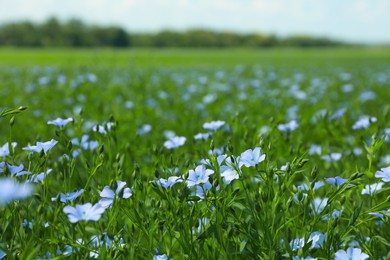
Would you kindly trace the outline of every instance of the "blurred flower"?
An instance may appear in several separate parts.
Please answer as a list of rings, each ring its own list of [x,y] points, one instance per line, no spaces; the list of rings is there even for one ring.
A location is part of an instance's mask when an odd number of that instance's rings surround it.
[[[381,168],[381,171],[377,171],[375,174],[376,179],[377,178],[381,178],[383,182],[390,182],[390,166],[389,166],[385,168]]]
[[[161,255],[154,255],[153,260],[168,260],[168,256],[165,254]]]
[[[194,138],[196,140],[206,140],[213,134],[211,133],[199,133],[195,135]]]
[[[84,150],[91,150],[91,151],[95,149],[99,146],[99,143],[96,141],[90,140],[92,141],[88,141],[89,139],[89,135],[83,135],[80,142],[77,138],[73,138],[71,141],[73,145],[81,146]],[[75,156],[73,155],[73,157],[77,157]]]
[[[342,90],[344,93],[348,93],[352,91],[353,91],[354,87],[352,84],[345,84],[342,86]]]
[[[339,187],[340,186],[341,186],[348,181],[346,180],[348,179],[344,179],[338,176],[337,176],[333,178],[326,178],[325,181],[329,184],[331,184]]]
[[[188,188],[194,187],[194,186],[199,184],[208,182],[209,176],[210,175],[214,173],[214,171],[210,169],[205,169],[207,168],[203,165],[200,165],[196,167],[195,170],[189,170],[189,175],[187,180],[187,184]]]
[[[255,150],[249,149],[247,150],[240,155],[239,159],[239,163],[240,167],[243,165],[247,167],[255,166],[259,163],[265,160],[266,155],[265,154],[261,154],[261,149],[262,148],[258,147],[254,149]]]
[[[361,155],[363,153],[363,149],[362,149],[358,147],[357,148],[353,148],[353,150],[352,150],[354,155],[357,156]]]
[[[362,251],[360,248],[348,248],[347,251],[341,250],[341,249],[336,252],[335,255],[335,260],[344,260],[348,259],[359,260],[364,260],[369,258],[369,256],[363,252]]]
[[[290,247],[292,251],[297,251],[295,250],[302,249],[304,247],[305,243],[304,238],[297,238],[293,240],[290,243]]]
[[[363,195],[364,194],[372,195],[376,193],[377,192],[382,189],[382,187],[384,184],[384,182],[378,182],[380,183],[376,183],[369,185],[365,185],[365,187],[363,189],[361,194]]]
[[[18,177],[19,176],[31,174],[31,172],[25,171],[23,171],[24,167],[24,165],[22,164],[18,166],[14,166],[7,163],[7,167],[10,173]]]
[[[66,203],[68,201],[72,201],[81,195],[84,191],[84,189],[79,190],[74,192],[70,192],[63,194],[65,193],[60,193],[60,201],[64,203]]]
[[[312,242],[312,244],[310,248],[320,248],[323,244],[326,238],[325,234],[324,234],[320,232],[314,232],[310,234],[308,242]]]
[[[155,181],[150,181],[153,183],[157,184],[157,185],[162,187],[166,189],[169,187],[172,187],[174,184],[179,183],[183,181],[180,177],[176,176],[172,176],[167,179],[160,178],[159,180]]]
[[[24,147],[21,149],[26,150],[31,152],[35,152],[40,153],[43,149],[44,153],[45,153],[53,147],[59,142],[53,139],[52,140],[45,142],[38,142],[37,141],[36,146],[30,146]]]
[[[165,142],[164,141],[164,146],[168,149],[173,149],[182,146],[186,142],[186,138],[184,137],[175,136],[173,137]]]
[[[213,121],[204,123],[203,126],[204,129],[210,130],[214,131],[217,130],[225,124],[225,122],[224,121],[216,120],[218,121]]]
[[[371,123],[378,121],[376,117],[371,117],[365,116],[363,117],[362,117],[357,121],[355,123],[352,127],[352,129],[356,130],[357,129],[365,129],[369,127]]]
[[[232,180],[237,179],[239,179],[239,175],[236,170],[227,166],[222,166],[221,169],[221,175],[223,178],[223,182],[226,184],[230,184]]]
[[[323,161],[332,162],[337,161],[341,159],[342,155],[341,153],[332,153],[328,155],[325,155],[321,156],[321,159],[325,160]]]
[[[388,209],[388,210],[376,212],[370,212],[368,213],[369,215],[381,218],[383,220],[385,215],[390,216],[390,209]]]
[[[310,249],[311,248],[320,248],[323,244],[325,240],[326,237],[325,234],[324,234],[320,232],[315,232],[311,233],[307,242],[308,243],[312,242]],[[291,241],[290,244],[291,250],[294,251],[300,249],[302,249],[305,245],[305,238],[303,237],[301,238],[297,238]]]
[[[176,136],[176,133],[174,131],[170,130],[165,130],[163,133],[163,134],[166,139],[170,139]]]
[[[313,201],[312,208],[315,214],[319,214],[326,206],[328,201],[328,198],[325,197],[325,198],[316,197]]]
[[[0,249],[0,259],[2,259],[7,255],[4,251]]]
[[[8,142],[6,143],[2,146],[0,148],[0,157],[5,157],[10,155],[9,147],[9,143]],[[12,142],[11,144],[14,149],[17,145],[17,143],[16,142]]]
[[[13,179],[9,178],[0,178],[0,206],[5,205],[9,203],[14,200],[17,200],[25,198],[31,196],[34,190],[33,186],[31,184],[25,183],[19,183],[17,182]]]
[[[375,92],[371,91],[365,91],[360,94],[359,98],[361,102],[365,102],[367,101],[376,99],[377,95]]]
[[[59,127],[63,127],[67,125],[69,123],[73,121],[73,118],[61,119],[63,118],[57,118],[57,119],[46,122],[50,125],[54,125]]]
[[[309,148],[309,154],[312,155],[316,154],[321,155],[322,151],[322,149],[321,145],[313,144],[311,144]]]
[[[37,183],[38,182],[42,182],[46,176],[52,172],[52,169],[48,169],[46,172],[42,172],[38,174],[35,174],[31,176],[30,177],[28,181],[29,182],[33,182]]]
[[[283,132],[290,131],[294,131],[298,126],[298,122],[297,124],[296,120],[291,120],[291,121],[285,124],[280,124],[277,126],[278,130]]]
[[[83,205],[78,204],[74,207],[70,206],[65,206],[63,210],[64,214],[68,214],[68,218],[71,223],[75,223],[79,221],[85,220],[86,221],[92,220],[93,221],[97,221],[100,219],[106,208],[103,207],[98,203],[92,206],[92,204],[91,203],[87,203]]]
[[[212,187],[212,185],[208,180],[205,184],[204,182],[202,186],[196,186],[196,190],[195,195],[199,197],[199,198],[203,200],[204,199],[204,195],[206,191],[210,190]],[[217,191],[219,188],[220,187],[217,187]]]
[[[98,132],[102,134],[107,134],[107,131],[110,131],[112,127],[114,124],[113,122],[109,122],[104,125],[95,125],[92,129],[93,131]]]
[[[115,192],[108,186],[105,186],[100,195],[102,198],[99,202],[99,203],[102,207],[107,208],[112,205],[113,202],[115,197],[119,199],[120,193],[126,184],[126,182],[119,181],[115,181],[117,182],[117,188]],[[122,198],[126,199],[132,196],[132,192],[130,188],[125,188],[123,191]]]
[[[151,131],[152,130],[152,126],[148,124],[143,124],[141,128],[137,129],[138,134],[141,136],[145,135]]]

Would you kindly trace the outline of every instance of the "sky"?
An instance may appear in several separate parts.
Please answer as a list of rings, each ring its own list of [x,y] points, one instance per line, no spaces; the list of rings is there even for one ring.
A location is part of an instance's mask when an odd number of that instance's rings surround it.
[[[105,25],[118,25],[131,32],[156,32],[164,29],[183,30],[194,28],[201,28],[219,31],[232,31],[242,33],[260,33],[273,34],[283,37],[293,35],[309,35],[317,37],[323,36],[346,41],[374,44],[390,43],[390,0],[0,0],[0,24],[14,21],[27,20],[35,22],[43,22],[48,18],[54,16],[64,21],[74,18],[78,18],[88,24]]]

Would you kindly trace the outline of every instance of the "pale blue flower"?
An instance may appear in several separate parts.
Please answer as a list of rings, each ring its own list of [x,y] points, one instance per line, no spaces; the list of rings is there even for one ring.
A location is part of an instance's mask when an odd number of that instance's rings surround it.
[[[46,122],[50,125],[54,125],[59,127],[63,127],[67,125],[69,123],[73,121],[73,118],[61,119],[63,118],[57,118],[57,119]]]
[[[164,141],[164,146],[168,149],[173,149],[181,146],[185,144],[186,140],[186,138],[185,137],[175,136],[173,137],[165,142]]]
[[[220,167],[223,162],[224,162],[227,157],[227,155],[225,154],[221,154],[223,155],[218,155],[217,158],[217,162]],[[213,166],[210,160],[208,159],[202,159],[198,162],[200,163],[210,167],[214,167]]]
[[[168,256],[165,254],[161,255],[154,255],[153,260],[168,260]]]
[[[46,153],[58,143],[59,142],[53,139],[52,140],[45,142],[38,142],[37,141],[36,146],[31,146],[23,147],[22,149],[27,151],[40,153],[43,149],[44,153]]]
[[[289,163],[288,161],[285,165],[281,166],[280,170],[285,171],[286,171],[289,165]]]
[[[167,179],[160,178],[160,179],[156,181],[151,181],[154,183],[166,189],[169,187],[173,187],[172,186],[183,181],[180,177],[176,176],[172,176]]]
[[[6,143],[2,146],[0,148],[0,157],[5,157],[10,155],[9,147],[9,143],[8,142]],[[11,144],[14,149],[17,145],[17,143],[16,142],[12,142]]]
[[[362,92],[359,96],[360,101],[365,102],[367,101],[376,99],[377,95],[375,92],[371,91],[366,91]]]
[[[218,121],[213,121],[204,123],[203,126],[204,129],[210,130],[214,131],[217,130],[222,127],[225,123],[224,121],[216,120]]]
[[[376,117],[371,117],[365,116],[363,117],[362,117],[357,121],[355,123],[352,127],[352,129],[356,130],[357,129],[365,129],[369,127],[371,123],[378,121]]]
[[[353,147],[353,151],[352,149],[354,155],[357,156],[361,155],[363,153],[363,149],[358,147],[354,148]]]
[[[278,130],[283,132],[290,131],[294,131],[298,126],[298,122],[297,124],[296,120],[291,120],[291,121],[285,124],[280,124],[277,126]]]
[[[107,131],[110,131],[112,127],[114,124],[113,122],[109,122],[104,125],[95,125],[92,129],[93,131],[98,132],[102,134],[107,134]]]
[[[194,139],[197,140],[206,140],[213,134],[209,132],[210,133],[199,133],[194,136]]]
[[[339,161],[341,159],[342,155],[341,153],[332,153],[330,154],[321,156],[321,160],[322,159],[325,161],[330,162]]]
[[[316,248],[320,248],[323,244],[326,238],[325,234],[324,234],[320,232],[315,232],[311,233],[307,242],[307,243],[311,242],[311,246],[310,249]],[[305,238],[303,237],[301,238],[297,238],[291,241],[290,243],[290,247],[292,251],[297,251],[295,250],[302,249],[305,245]]]
[[[24,165],[22,164],[18,165],[20,166],[15,166],[8,164],[7,163],[7,167],[10,173],[18,177],[18,176],[27,175],[31,174],[31,172],[26,171],[22,170],[24,169]]]
[[[15,179],[7,178],[0,178],[0,206],[6,205],[7,204],[15,200],[23,199],[31,196],[34,190],[33,186],[31,184],[27,183],[19,183],[14,180]]]
[[[376,183],[369,185],[367,183],[363,189],[361,194],[363,195],[365,194],[372,195],[376,193],[381,190],[384,184],[384,182],[378,182],[380,183]]]
[[[316,231],[316,232],[311,233],[309,237],[308,242],[312,242],[310,249],[311,248],[318,248],[322,247],[323,244],[326,238],[326,235],[320,232]]]
[[[99,203],[92,205],[91,203],[87,203],[83,205],[78,204],[74,207],[70,206],[66,206],[64,207],[63,212],[68,215],[68,218],[71,223],[75,223],[79,221],[85,220],[86,221],[97,221],[100,219],[106,208],[102,207]]]
[[[381,178],[383,182],[390,182],[390,166],[389,166],[385,168],[381,168],[381,170],[376,172],[375,175],[376,178]]]
[[[189,170],[189,175],[187,180],[187,184],[188,188],[194,187],[194,186],[199,184],[208,182],[209,178],[209,174],[210,175],[214,173],[214,171],[210,169],[205,169],[207,168],[203,165],[200,165],[196,167],[195,170]]]
[[[333,178],[326,178],[325,181],[329,184],[331,184],[339,187],[340,186],[341,186],[347,182],[349,180],[345,179],[344,179],[338,176],[337,176]]]
[[[313,144],[311,146],[310,144],[309,151],[309,155],[315,155],[313,154],[321,155],[322,151],[322,149],[321,145]]]
[[[196,186],[196,190],[195,195],[199,197],[199,198],[203,200],[205,195],[205,192],[211,189],[212,187],[212,185],[208,180],[205,184],[204,182],[202,186]],[[219,189],[218,187],[217,189]]]
[[[341,249],[336,252],[335,255],[335,260],[364,260],[369,258],[370,257],[359,248],[348,248],[347,251],[341,250]]]
[[[4,251],[0,249],[0,259],[2,259],[7,255],[5,251],[4,253]]]
[[[304,247],[305,243],[305,242],[304,238],[297,238],[293,240],[290,243],[290,247],[292,251],[297,251],[295,250],[302,249]]]
[[[84,189],[79,190],[74,192],[70,192],[63,194],[65,193],[60,193],[60,201],[64,203],[66,203],[68,201],[72,201],[81,195],[84,191]]]
[[[265,160],[266,155],[261,153],[261,149],[262,148],[258,147],[254,149],[249,149],[242,153],[239,158],[239,163],[240,167],[243,165],[247,167],[255,166],[259,163]]]
[[[388,209],[388,210],[376,212],[370,212],[368,213],[369,215],[381,218],[383,220],[385,215],[389,216],[390,214],[390,209]]]
[[[295,260],[317,260],[317,258],[312,258],[314,257],[309,256],[305,258],[302,257],[301,259],[299,256],[293,256],[292,259]]]
[[[325,215],[322,219],[323,220],[335,219],[341,217],[342,214],[344,209],[344,206],[342,206],[341,210],[334,209],[332,213],[330,215],[330,213]]]
[[[53,171],[51,170],[53,169],[49,169],[45,172],[42,172],[38,174],[35,174],[31,176],[30,177],[28,181],[28,182],[32,182],[36,183],[39,182],[43,182],[44,178]]]
[[[126,184],[126,182],[120,181],[116,181],[117,183],[117,188],[115,192],[108,186],[105,186],[100,195],[102,198],[99,202],[99,203],[102,207],[107,208],[111,206],[114,200],[114,198],[119,198],[120,192],[123,190],[122,198],[126,199],[132,196],[132,192],[130,188],[124,188]]]
[[[225,184],[229,184],[235,179],[239,179],[239,175],[237,171],[234,169],[230,167],[226,166],[221,166],[221,176],[223,177],[223,181]]]
[[[6,162],[0,162],[0,172],[4,172],[5,170],[5,168],[7,164]]]
[[[314,212],[314,213],[318,214],[326,207],[328,200],[329,199],[325,197],[325,198],[316,197],[313,201],[313,204],[311,205]]]
[[[99,257],[99,254],[96,252],[92,251],[89,253],[89,257],[91,258],[95,258],[95,259]]]
[[[73,145],[81,146],[84,150],[91,150],[91,151],[99,147],[99,143],[98,142],[93,140],[89,140],[89,135],[83,135],[80,142],[77,138],[73,138],[71,141]],[[78,154],[76,156],[73,154],[71,155],[74,157],[76,157]]]
[[[148,124],[143,124],[141,128],[137,129],[138,135],[142,136],[147,134],[152,130],[152,126]]]

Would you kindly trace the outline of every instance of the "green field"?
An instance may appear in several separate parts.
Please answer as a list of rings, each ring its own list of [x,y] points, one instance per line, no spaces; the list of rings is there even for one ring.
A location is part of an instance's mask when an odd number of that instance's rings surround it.
[[[56,65],[73,66],[77,65],[126,66],[157,67],[161,66],[178,67],[205,67],[209,66],[230,67],[238,64],[251,65],[257,64],[262,65],[288,66],[299,65],[303,66],[324,65],[328,66],[341,65],[364,64],[374,65],[379,63],[390,62],[390,48],[367,48],[344,48],[302,49],[282,49],[278,48],[262,49],[144,49],[75,49],[11,49],[13,48],[0,49],[0,64],[7,65],[29,66],[38,65]]]
[[[335,49],[129,49],[123,50],[101,49],[8,49],[0,51],[0,259],[84,259],[88,258],[117,259],[336,259],[386,259],[390,257],[390,109],[390,49],[367,48]]]

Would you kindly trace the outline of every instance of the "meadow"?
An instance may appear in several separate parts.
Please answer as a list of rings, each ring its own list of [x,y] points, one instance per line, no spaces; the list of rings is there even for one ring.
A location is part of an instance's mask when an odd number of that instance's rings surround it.
[[[135,49],[125,50],[97,49],[17,49],[7,48],[0,51],[0,259],[350,259],[389,259],[390,243],[390,90],[390,49],[367,48],[335,49],[160,49]]]

